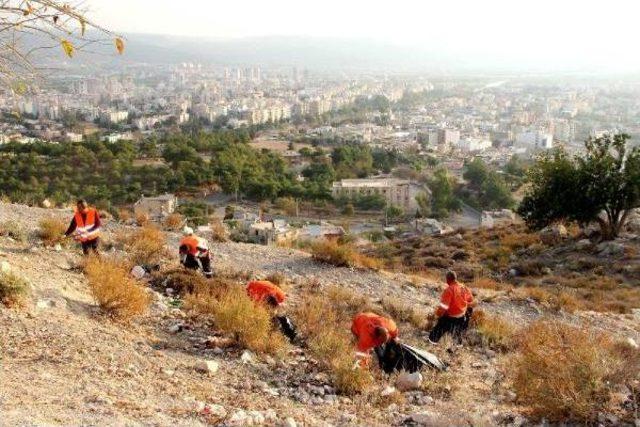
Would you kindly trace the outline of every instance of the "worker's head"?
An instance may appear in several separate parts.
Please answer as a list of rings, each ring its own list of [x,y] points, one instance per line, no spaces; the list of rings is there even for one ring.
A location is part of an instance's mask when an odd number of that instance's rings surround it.
[[[277,299],[274,295],[269,295],[264,298],[264,302],[265,302],[267,306],[273,309],[277,308],[279,305],[279,303]]]
[[[456,271],[449,270],[446,274],[446,281],[448,284],[452,284],[457,282],[457,274],[454,272]]]
[[[194,234],[194,230],[191,227],[185,226],[182,231],[184,236],[189,236]]]
[[[76,205],[78,213],[79,212],[86,212],[88,209],[88,205],[85,199],[78,199]]]
[[[379,342],[385,343],[389,341],[390,337],[389,331],[385,328],[380,326],[375,327],[375,328],[373,332],[374,336],[375,339],[381,341]]]

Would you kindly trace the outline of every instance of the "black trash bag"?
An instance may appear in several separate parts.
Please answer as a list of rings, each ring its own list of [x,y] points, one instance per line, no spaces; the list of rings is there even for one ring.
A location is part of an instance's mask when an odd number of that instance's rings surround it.
[[[289,317],[283,315],[281,316],[276,316],[276,320],[277,320],[281,331],[292,343],[297,336],[296,326],[295,326]]]
[[[395,341],[391,341],[374,349],[381,369],[389,375],[395,371],[406,371],[411,373],[419,371],[426,366],[438,370],[445,370],[445,365],[435,355],[426,351],[409,346],[403,343],[399,343]]]

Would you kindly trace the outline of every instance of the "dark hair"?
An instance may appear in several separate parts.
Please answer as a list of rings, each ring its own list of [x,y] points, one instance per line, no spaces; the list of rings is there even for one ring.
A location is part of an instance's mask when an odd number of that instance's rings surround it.
[[[446,279],[448,282],[451,281],[457,281],[457,274],[454,272],[456,271],[449,270],[446,274]]]
[[[383,338],[385,342],[389,340],[389,331],[385,328],[380,326],[376,326],[374,330],[374,336],[377,338]]]
[[[264,300],[264,302],[268,305],[272,307],[277,307],[279,304],[275,296],[271,295],[268,295]]]
[[[84,204],[86,205],[87,203],[85,199],[78,199],[76,203],[77,204]]]

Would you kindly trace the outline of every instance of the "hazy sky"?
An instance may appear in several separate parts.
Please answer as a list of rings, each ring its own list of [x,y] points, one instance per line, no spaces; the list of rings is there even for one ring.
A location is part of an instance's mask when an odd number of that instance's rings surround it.
[[[238,1],[210,0],[88,0],[89,16],[115,31],[222,37],[289,35],[371,38],[397,43],[459,53],[465,52],[550,61],[570,58],[587,64],[607,66],[613,61],[620,61],[621,68],[640,68],[638,21],[640,17],[640,0],[577,1],[561,0],[385,0],[319,0],[244,0]]]

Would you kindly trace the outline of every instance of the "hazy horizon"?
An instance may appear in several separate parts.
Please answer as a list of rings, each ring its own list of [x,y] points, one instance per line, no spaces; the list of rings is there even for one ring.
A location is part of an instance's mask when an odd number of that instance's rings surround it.
[[[316,6],[288,0],[275,0],[268,3],[250,0],[240,3],[215,4],[204,0],[196,0],[183,4],[173,2],[144,0],[129,1],[121,0],[102,1],[91,0],[86,3],[89,17],[115,32],[197,37],[227,41],[258,37],[315,38],[341,40],[366,40],[421,52],[436,52],[447,55],[479,57],[488,62],[503,65],[533,66],[542,69],[547,67],[631,72],[640,70],[640,58],[633,54],[635,41],[634,21],[640,10],[640,3],[612,0],[605,4],[591,1],[575,4],[547,0],[519,2],[496,0],[477,2],[458,0],[435,4],[398,0],[392,3],[376,1],[360,4],[335,0],[327,0]]]

